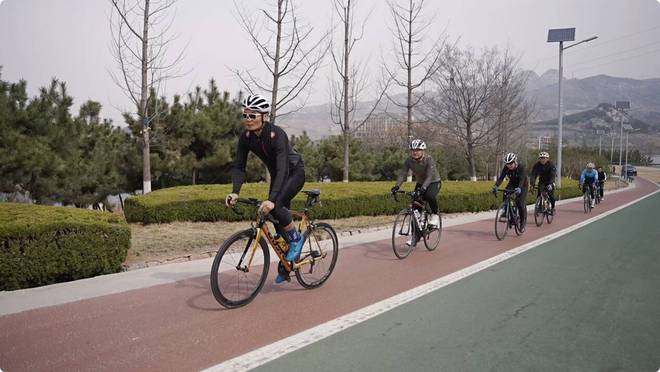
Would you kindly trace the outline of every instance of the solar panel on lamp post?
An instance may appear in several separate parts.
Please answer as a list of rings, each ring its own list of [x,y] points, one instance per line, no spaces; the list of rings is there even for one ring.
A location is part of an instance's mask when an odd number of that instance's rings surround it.
[[[557,170],[557,186],[561,187],[562,154],[563,138],[563,86],[562,82],[563,78],[563,51],[579,44],[595,40],[598,36],[594,36],[576,43],[564,47],[564,41],[575,41],[575,28],[565,28],[561,29],[549,29],[547,42],[559,42],[559,71],[558,116],[558,137]]]

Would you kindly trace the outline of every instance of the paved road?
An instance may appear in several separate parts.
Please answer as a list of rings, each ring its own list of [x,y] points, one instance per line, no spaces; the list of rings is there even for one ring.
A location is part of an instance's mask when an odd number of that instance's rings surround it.
[[[660,193],[649,199],[479,273],[260,367],[264,371],[284,371],[299,365],[315,371],[439,371],[657,371],[660,367],[660,215]]]
[[[388,239],[341,250],[337,269],[325,286],[312,291],[303,290],[297,284],[273,285],[274,271],[260,296],[247,307],[231,311],[223,310],[213,299],[206,275],[190,279],[54,306],[40,308],[0,317],[0,369],[7,371],[100,370],[196,370],[211,366],[351,312],[507,251],[551,233],[572,226],[586,218],[579,202],[562,205],[555,223],[538,228],[532,227],[521,237],[512,236],[501,242],[494,238],[491,219],[448,228],[443,235],[442,247],[434,252],[417,249],[408,259],[401,261],[394,258]],[[539,305],[528,305],[529,294],[502,290],[504,284],[493,287],[483,282],[481,292],[502,300],[502,306],[510,306],[509,312],[522,319],[530,311],[538,311]],[[594,210],[593,216],[648,194],[658,188],[653,184],[640,179],[636,188],[609,196],[605,204]],[[507,349],[491,350],[499,361],[506,363]],[[491,334],[490,330],[473,321],[473,333]],[[557,265],[557,279],[571,278],[562,269],[573,268]],[[512,281],[528,281],[523,270],[521,276],[509,274]],[[460,301],[452,305],[457,311],[468,314]],[[545,299],[542,295],[530,298],[540,304]],[[475,279],[457,283],[452,288],[466,285]],[[445,332],[438,332],[443,338],[456,339]],[[563,296],[561,290],[544,295]],[[561,344],[569,345],[576,337],[572,337]],[[560,318],[554,321],[559,325],[568,320]],[[569,308],[563,315],[567,316],[572,313]],[[498,264],[494,272],[501,271]]]

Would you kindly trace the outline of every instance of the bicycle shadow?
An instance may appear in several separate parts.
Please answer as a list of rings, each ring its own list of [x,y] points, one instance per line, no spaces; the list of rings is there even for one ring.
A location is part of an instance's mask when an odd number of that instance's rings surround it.
[[[202,311],[221,311],[228,310],[216,302],[211,290],[208,276],[187,279],[175,282],[175,288],[190,288],[194,290],[194,292],[186,298],[185,303],[189,308]]]
[[[364,252],[362,255],[367,258],[376,260],[387,261],[398,260],[394,254],[392,248],[391,244],[385,244],[383,243],[375,244],[368,243],[361,246],[364,248]]]
[[[451,237],[452,235],[463,236],[467,236],[467,238],[471,240],[484,241],[498,241],[493,231],[484,231],[464,229],[456,229],[452,228],[451,230],[447,230],[444,234],[446,234],[447,238]]]

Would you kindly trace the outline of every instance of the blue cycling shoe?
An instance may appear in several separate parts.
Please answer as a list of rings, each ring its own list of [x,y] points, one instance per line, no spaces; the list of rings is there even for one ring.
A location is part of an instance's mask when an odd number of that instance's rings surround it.
[[[289,277],[281,274],[278,274],[275,281],[276,284],[279,284],[283,282],[288,281]]]
[[[300,257],[304,241],[304,240],[301,235],[297,240],[291,241],[289,249],[285,258],[289,261],[295,262]]]

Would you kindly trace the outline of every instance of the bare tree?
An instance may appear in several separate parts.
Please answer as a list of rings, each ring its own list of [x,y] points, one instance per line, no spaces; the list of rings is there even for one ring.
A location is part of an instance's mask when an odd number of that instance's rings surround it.
[[[526,99],[524,93],[527,83],[527,75],[520,71],[517,60],[506,49],[501,56],[501,63],[502,72],[499,87],[493,103],[493,117],[495,129],[495,136],[494,147],[491,151],[495,171],[503,166],[503,157],[506,152],[521,152],[525,147],[527,126],[534,112],[534,104]],[[518,143],[509,139],[519,139]]]
[[[394,68],[383,62],[387,77],[392,80],[394,85],[404,89],[406,93],[405,101],[399,100],[391,94],[387,94],[388,100],[398,107],[405,108],[407,116],[406,121],[408,139],[412,139],[413,133],[414,111],[419,104],[423,102],[426,94],[425,84],[442,67],[442,51],[446,41],[444,33],[434,40],[427,50],[423,51],[424,47],[423,43],[429,28],[433,23],[433,18],[423,18],[424,0],[406,0],[404,7],[393,0],[388,0],[388,4],[394,23],[391,31],[394,37],[394,51],[397,64]],[[400,73],[406,74],[402,79]]]
[[[169,59],[168,50],[175,38],[170,31],[175,17],[167,14],[174,9],[175,0],[110,0],[112,7],[110,22],[113,43],[112,48],[113,55],[119,67],[119,73],[111,73],[114,82],[122,89],[135,106],[138,120],[142,126],[143,178],[143,193],[151,192],[150,131],[152,123],[159,113],[155,110],[149,111],[149,102],[153,99],[157,100],[162,87],[167,80],[180,76],[179,66],[183,56],[184,50],[174,57]]]
[[[349,182],[349,168],[350,140],[355,131],[364,125],[369,119],[385,94],[389,81],[385,83],[369,112],[361,122],[355,123],[354,118],[359,99],[367,87],[365,69],[363,63],[355,63],[351,56],[356,43],[363,37],[366,20],[361,24],[359,32],[355,31],[355,15],[358,0],[334,0],[333,5],[341,27],[342,43],[339,51],[335,51],[335,44],[332,38],[330,51],[337,80],[332,73],[331,84],[331,120],[341,128],[344,144],[343,182]]]
[[[271,93],[271,120],[275,120],[276,116],[282,116],[299,110],[304,104],[282,114],[277,112],[298,98],[302,94],[308,93],[308,87],[320,66],[328,49],[328,31],[315,41],[312,41],[314,28],[310,26],[303,24],[296,14],[296,7],[293,0],[277,0],[276,8],[262,8],[257,12],[247,11],[234,2],[242,26],[258,52],[262,63],[266,68],[271,79],[264,80],[250,70],[234,69],[234,73],[239,77],[248,91],[252,93],[256,90]],[[261,17],[252,15],[260,13]],[[307,100],[308,95],[303,98]]]
[[[469,172],[472,180],[477,181],[475,156],[477,149],[490,146],[494,143],[499,151],[509,145],[506,140],[513,135],[513,131],[525,125],[530,114],[529,106],[524,99],[525,77],[517,67],[517,61],[510,57],[508,53],[501,54],[497,49],[487,49],[477,56],[472,49],[460,50],[455,48],[444,53],[446,68],[434,78],[438,94],[429,100],[426,116],[441,126],[447,142],[461,147],[469,166]]]

